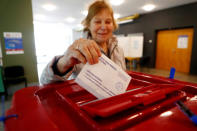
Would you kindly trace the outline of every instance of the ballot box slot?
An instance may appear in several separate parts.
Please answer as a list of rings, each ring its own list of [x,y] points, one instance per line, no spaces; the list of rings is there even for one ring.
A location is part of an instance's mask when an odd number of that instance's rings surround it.
[[[63,90],[60,92],[65,96],[67,96],[70,100],[71,98],[73,102],[79,105],[90,103],[98,100],[97,98],[81,87],[78,84],[74,83],[74,84],[72,83],[69,88],[67,87],[59,89],[59,90]],[[150,86],[154,86],[155,85],[148,82],[142,80],[132,79],[132,81],[130,83],[126,92],[128,92],[132,91],[134,93],[139,92],[144,90]]]
[[[127,91],[129,91],[129,90],[141,87],[144,87],[152,85],[152,83],[150,83],[150,82],[138,79],[132,78],[128,86]]]
[[[136,92],[138,91],[133,92],[129,92],[116,96],[111,97],[107,99],[105,99],[87,104],[83,105],[82,106],[81,108],[93,116],[96,116],[107,117],[114,114],[132,107],[136,106],[140,104],[145,106],[153,103],[166,98],[168,94],[172,93],[177,90],[182,88],[182,86],[174,85],[153,85],[151,86],[150,86],[144,90],[141,90],[141,92]]]
[[[137,88],[130,88],[130,90],[128,90],[123,94],[122,94],[115,96],[108,98],[104,99],[105,102],[110,101],[108,102],[112,102],[111,98],[112,99],[115,97],[115,98],[120,96],[120,98],[124,98],[122,97],[127,98],[129,94],[129,97],[130,95],[139,93],[144,91],[152,87],[155,87],[155,84],[151,84],[153,85],[147,86],[148,87],[142,86],[140,88],[140,86]],[[94,99],[96,100],[89,101],[85,103],[80,104],[79,106],[83,106],[88,104],[93,103],[97,101],[101,101],[98,99]],[[117,103],[117,101],[113,101],[116,103]],[[130,97],[129,99],[130,102]],[[121,101],[123,101],[122,99]]]

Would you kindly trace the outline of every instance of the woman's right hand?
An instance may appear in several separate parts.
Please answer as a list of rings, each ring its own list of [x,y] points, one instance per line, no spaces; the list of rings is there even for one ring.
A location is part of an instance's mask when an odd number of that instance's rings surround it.
[[[90,64],[94,64],[98,63],[98,59],[101,55],[101,52],[99,47],[95,41],[94,40],[90,40],[81,38],[81,39],[76,40],[68,49],[65,53],[63,57],[61,58],[60,59],[57,64],[57,67],[60,73],[62,73],[66,72],[69,68],[74,66],[75,65],[80,63],[84,63],[84,65],[87,61]]]

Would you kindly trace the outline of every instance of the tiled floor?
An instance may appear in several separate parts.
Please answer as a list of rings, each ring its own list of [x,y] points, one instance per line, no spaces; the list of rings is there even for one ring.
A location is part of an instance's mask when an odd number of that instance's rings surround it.
[[[12,97],[10,95],[5,102],[4,104],[5,110],[9,109],[11,105],[11,101]],[[4,127],[2,122],[0,122],[0,131],[4,131]],[[0,117],[2,114],[2,101],[0,104],[1,104],[0,107]],[[1,97],[3,96],[0,96],[0,99],[3,99]]]
[[[149,74],[161,76],[168,77],[169,75],[169,71],[164,70],[160,70],[148,68],[139,68],[133,71],[141,72]],[[175,79],[179,80],[184,81],[190,82],[197,83],[197,75],[191,75],[183,73],[176,72],[175,75]],[[10,95],[8,99],[8,100],[5,101],[5,110],[9,109],[11,104],[11,99],[12,99]],[[0,123],[0,131],[3,131],[3,125],[4,124]],[[2,110],[0,107],[0,112],[1,114]],[[15,91],[9,91],[12,93]],[[21,88],[23,88],[22,86]]]
[[[139,68],[133,71],[141,72],[154,75],[166,77],[170,77],[169,76],[170,71],[165,70],[161,70],[150,68]],[[197,75],[191,75],[184,73],[176,72],[175,74],[175,78],[173,79],[175,79],[188,82],[197,83]]]

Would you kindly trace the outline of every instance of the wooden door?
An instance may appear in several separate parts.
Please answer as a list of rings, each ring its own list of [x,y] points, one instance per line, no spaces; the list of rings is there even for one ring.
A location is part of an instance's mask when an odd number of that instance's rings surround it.
[[[172,67],[176,68],[176,71],[181,72],[189,73],[190,69],[190,64],[192,47],[193,39],[193,28],[189,28],[185,29],[169,30],[162,31],[159,31],[157,35],[157,41],[156,60],[156,67],[157,69],[161,69],[170,70],[171,66]]]

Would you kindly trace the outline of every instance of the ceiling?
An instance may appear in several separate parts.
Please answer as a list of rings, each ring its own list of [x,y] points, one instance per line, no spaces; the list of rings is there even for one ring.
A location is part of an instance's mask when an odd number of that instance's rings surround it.
[[[90,3],[94,0],[32,0],[33,10],[34,22],[48,22],[63,23],[67,24],[71,26],[77,26],[77,24],[81,24],[80,23],[85,16],[81,13],[82,11],[87,9],[89,3]],[[125,2],[119,6],[112,6],[114,13],[116,13],[120,14],[120,18],[121,17],[132,15],[137,13],[141,14],[148,13],[150,13],[145,11],[141,8],[146,4],[153,4],[156,6],[154,10],[152,12],[164,9],[182,5],[191,3],[196,2],[197,2],[197,0],[125,0]],[[51,3],[57,7],[56,10],[52,11],[46,11],[46,10],[42,8],[43,4]],[[67,17],[71,17],[75,18],[75,21],[71,23],[66,22],[65,20]],[[35,17],[39,15],[43,17],[39,18]]]

